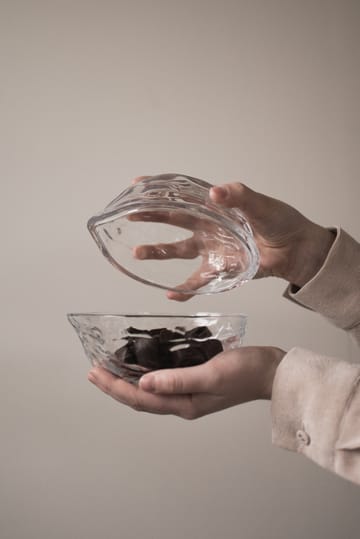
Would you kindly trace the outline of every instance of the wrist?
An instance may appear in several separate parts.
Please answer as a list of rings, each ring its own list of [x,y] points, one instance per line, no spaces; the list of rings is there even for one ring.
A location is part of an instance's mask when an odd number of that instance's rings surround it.
[[[272,396],[272,392],[273,384],[277,368],[282,360],[286,353],[285,351],[275,347],[266,347],[265,362],[263,373],[264,371],[263,384],[260,399],[271,400]]]
[[[312,226],[308,227],[303,237],[294,247],[296,250],[294,254],[294,261],[292,269],[286,277],[286,280],[293,285],[300,288],[308,282],[319,272],[325,261],[333,243],[336,237],[334,231],[328,229],[315,224],[311,223]]]

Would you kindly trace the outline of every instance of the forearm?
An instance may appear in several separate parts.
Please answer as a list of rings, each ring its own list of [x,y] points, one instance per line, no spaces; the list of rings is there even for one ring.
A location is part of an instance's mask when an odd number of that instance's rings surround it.
[[[274,444],[287,449],[301,453],[322,466],[352,481],[360,483],[360,390],[359,386],[360,374],[360,365],[326,357],[300,348],[294,348],[287,353],[277,369],[273,385],[272,405],[273,439]],[[331,245],[324,243],[321,256],[317,260],[317,272],[312,265],[313,275],[303,281],[289,279],[290,283],[283,296],[322,315],[335,325],[349,332],[360,344],[360,245],[342,229],[331,231],[334,239]]]

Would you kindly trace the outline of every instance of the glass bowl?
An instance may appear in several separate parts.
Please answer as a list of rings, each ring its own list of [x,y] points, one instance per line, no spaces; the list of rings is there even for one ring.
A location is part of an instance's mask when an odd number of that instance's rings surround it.
[[[126,189],[100,213],[89,219],[88,224],[89,231],[107,260],[123,273],[143,283],[165,289],[190,294],[209,294],[226,291],[238,286],[253,278],[259,267],[259,254],[249,225],[239,210],[225,208],[212,202],[209,197],[210,184],[202,180],[179,174],[164,174],[146,178]]]
[[[144,373],[163,368],[186,367],[203,363],[219,353],[240,346],[246,329],[247,316],[243,314],[228,315],[212,313],[200,313],[192,315],[113,314],[89,313],[73,313],[67,315],[69,321],[74,328],[92,365],[100,365],[116,375],[131,383],[136,383]]]

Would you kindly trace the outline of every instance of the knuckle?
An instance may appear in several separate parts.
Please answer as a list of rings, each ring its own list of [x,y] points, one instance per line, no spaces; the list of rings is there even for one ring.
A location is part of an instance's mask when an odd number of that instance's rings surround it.
[[[183,419],[188,421],[192,421],[200,417],[200,415],[196,409],[192,406],[186,406],[180,411],[179,416]]]
[[[238,195],[242,195],[249,191],[249,187],[242,182],[240,181],[233,183],[234,188],[236,191]]]
[[[163,392],[169,394],[175,394],[182,393],[184,384],[182,377],[179,372],[173,372],[162,376],[158,376],[158,380],[156,386],[159,393]]]
[[[231,190],[237,202],[241,202],[243,208],[243,210],[246,205],[247,199],[247,195],[250,191],[250,190],[246,185],[241,182],[237,182],[233,184],[232,184],[230,188],[230,192]]]
[[[188,421],[193,421],[199,417],[198,415],[193,412],[185,411],[181,413],[180,417],[185,420]]]
[[[101,386],[101,390],[106,394],[110,396],[112,396],[112,389],[110,384],[108,383],[103,383]]]
[[[179,375],[176,376],[169,380],[169,390],[173,393],[182,393],[184,389],[184,383],[182,377]]]
[[[208,388],[208,390],[216,389],[219,391],[222,387],[224,383],[224,373],[222,367],[222,362],[219,361],[219,362],[215,360],[211,365],[211,369],[209,369]]]

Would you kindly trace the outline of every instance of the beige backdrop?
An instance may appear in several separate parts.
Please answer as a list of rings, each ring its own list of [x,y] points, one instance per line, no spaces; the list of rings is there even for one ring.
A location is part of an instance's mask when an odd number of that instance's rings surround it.
[[[137,175],[164,172],[183,172],[215,182],[243,179],[253,188],[284,199],[323,225],[341,224],[359,240],[359,94],[359,2],[343,0],[112,0],[104,1],[0,0],[0,119],[1,242],[0,539],[122,538],[188,539],[354,539],[359,537],[359,489],[300,457],[272,447],[268,404],[253,403],[192,422],[137,413],[107,398],[86,381],[88,365],[80,345],[65,316],[68,311],[162,312],[241,311],[249,314],[248,344],[275,344],[285,348],[300,345],[355,361],[357,352],[347,337],[317,316],[283,300],[284,283],[273,279],[253,282],[223,295],[197,298],[186,304],[168,303],[161,291],[140,285],[119,274],[104,260],[85,228],[87,218],[116,196]]]

